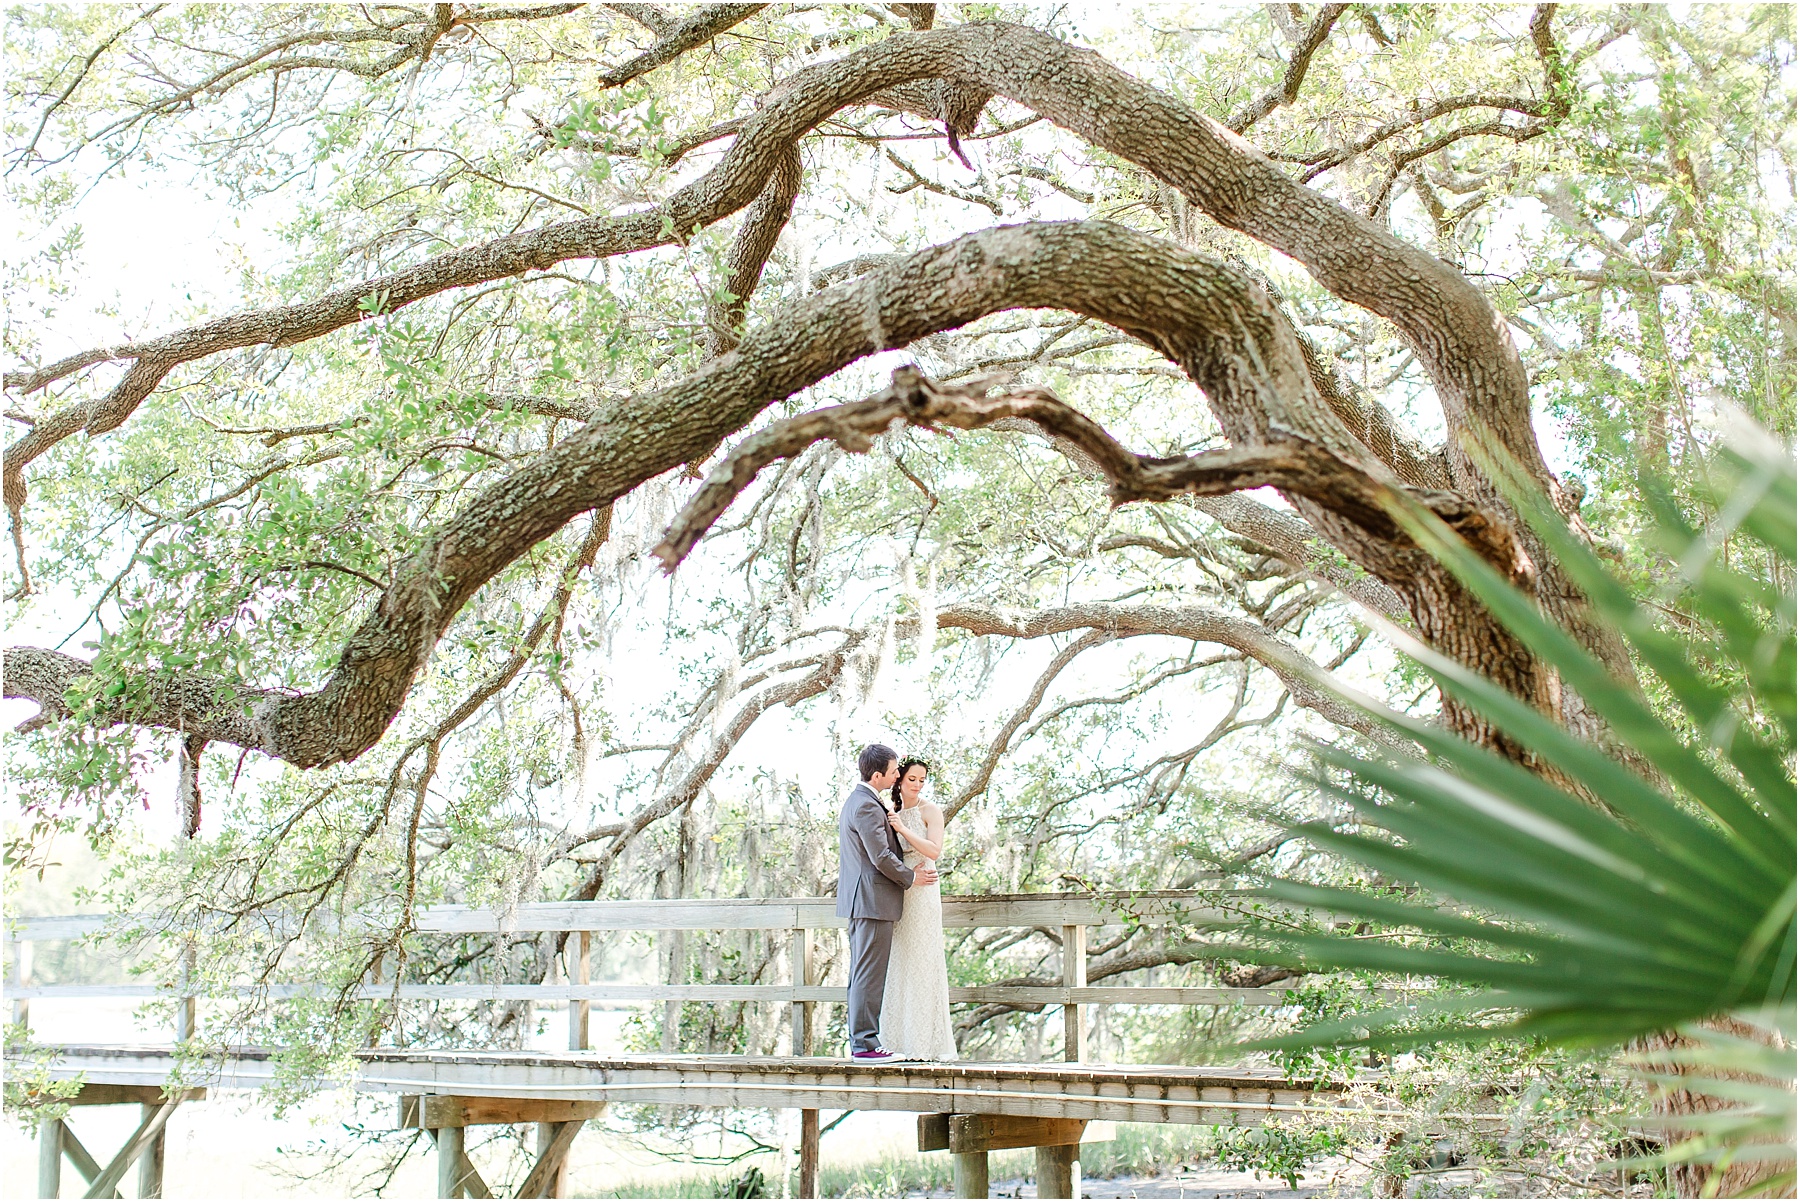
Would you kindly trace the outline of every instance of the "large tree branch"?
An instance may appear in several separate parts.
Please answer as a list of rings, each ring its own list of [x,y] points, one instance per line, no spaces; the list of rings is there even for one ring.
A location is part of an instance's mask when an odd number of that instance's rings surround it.
[[[133,722],[184,729],[307,767],[353,759],[374,744],[395,716],[438,638],[476,589],[576,515],[608,503],[643,481],[703,454],[766,407],[861,357],[1008,308],[1068,307],[1125,328],[1176,358],[1222,407],[1243,406],[1296,416],[1321,411],[1290,330],[1255,282],[1223,265],[1123,227],[1089,221],[991,229],[910,256],[884,270],[796,303],[729,352],[670,388],[609,407],[580,430],[478,494],[395,570],[394,582],[350,639],[328,682],[318,692],[296,695],[177,676],[150,679],[88,713],[92,721]],[[1279,483],[1375,526],[1387,522],[1381,468],[1297,435],[1277,431],[1275,439],[1166,462],[1128,453],[1085,417],[1043,392],[990,401],[914,387],[901,396],[845,408],[875,417],[874,433],[922,399],[968,421],[978,416],[1025,416],[1080,444],[1116,482],[1122,497],[1162,497]],[[23,648],[8,655],[7,694],[34,698],[52,714],[62,712],[64,694],[88,671],[79,659]],[[1421,494],[1475,540],[1500,529],[1453,495]]]
[[[1126,450],[1107,431],[1045,389],[1029,389],[985,397],[986,383],[949,387],[938,386],[910,367],[901,367],[887,390],[871,399],[823,409],[779,422],[745,440],[722,461],[673,522],[665,540],[652,551],[671,572],[736,496],[770,463],[797,455],[815,443],[828,439],[853,452],[867,452],[875,437],[897,424],[975,429],[1001,421],[1025,420],[1078,448],[1111,481],[1112,501],[1165,500],[1185,494],[1220,495],[1268,485],[1306,498],[1391,544],[1407,541],[1392,514],[1400,489],[1335,451],[1305,438],[1281,435],[1264,442],[1171,459],[1142,456]],[[1515,577],[1529,570],[1508,529],[1461,496],[1441,490],[1405,489],[1456,528],[1487,557]]]
[[[739,327],[767,261],[790,217],[802,183],[802,163],[797,145],[786,147],[762,192],[746,212],[726,259],[725,298],[713,307],[709,320],[712,353],[721,354],[737,345],[740,335]]]
[[[1166,339],[1208,360],[1200,345],[1212,341],[1203,313],[1235,300],[1268,306],[1254,286],[1169,243],[1104,223],[1033,225],[989,230],[914,254],[872,275],[799,301],[691,376],[663,390],[608,406],[586,426],[469,500],[462,512],[432,533],[395,572],[394,582],[349,640],[328,682],[315,693],[293,694],[176,674],[139,680],[127,693],[84,714],[94,722],[128,722],[182,729],[308,767],[354,759],[372,746],[395,717],[437,639],[477,588],[578,514],[606,504],[643,481],[702,455],[765,408],[863,356],[1008,308],[1073,304],[1103,319],[1142,325],[1145,288],[1165,296]],[[52,717],[67,713],[63,695],[91,674],[82,660],[52,652],[18,648],[7,655],[6,695],[34,698]],[[1307,386],[1297,362],[1282,374],[1298,388]]]
[[[1195,497],[1192,504],[1228,530],[1292,566],[1316,574],[1321,580],[1342,590],[1348,596],[1378,612],[1397,619],[1405,614],[1404,604],[1395,591],[1378,580],[1345,564],[1319,537],[1317,530],[1295,515],[1237,493],[1214,497]]]
[[[766,4],[729,3],[696,7],[684,18],[674,19],[660,12],[656,15],[666,23],[655,31],[659,39],[650,49],[620,65],[600,74],[598,81],[602,88],[618,87],[672,61],[688,51],[701,45],[766,8]],[[610,5],[616,10],[649,26],[651,5]]]
[[[4,493],[15,516],[24,499],[24,465],[79,428],[96,435],[118,426],[175,365],[221,351],[254,344],[292,345],[453,288],[539,271],[565,259],[622,254],[677,241],[754,201],[794,140],[839,108],[901,88],[906,106],[942,117],[953,133],[972,126],[989,94],[1008,96],[1167,180],[1224,224],[1249,234],[1302,261],[1329,290],[1392,320],[1415,347],[1437,384],[1453,436],[1466,426],[1469,411],[1481,413],[1511,452],[1535,474],[1543,469],[1530,425],[1523,369],[1502,324],[1481,293],[1450,266],[1300,184],[1227,129],[1091,54],[1036,31],[998,23],[897,35],[839,60],[808,67],[786,81],[743,126],[734,145],[715,169],[650,210],[617,216],[576,219],[441,255],[417,266],[335,291],[309,303],[237,314],[143,343],[80,353],[43,369],[8,373],[6,385],[27,392],[108,358],[136,360],[109,394],[47,416],[6,451]]]

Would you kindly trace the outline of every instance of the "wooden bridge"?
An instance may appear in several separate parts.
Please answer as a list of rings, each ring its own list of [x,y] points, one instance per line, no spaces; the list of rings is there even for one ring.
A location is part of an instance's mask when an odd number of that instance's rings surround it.
[[[415,915],[419,933],[568,932],[565,984],[366,983],[357,996],[406,1002],[508,1000],[567,1006],[569,1052],[371,1048],[360,1054],[360,1070],[345,1086],[399,1096],[397,1123],[429,1130],[438,1151],[440,1197],[493,1196],[464,1151],[464,1128],[487,1123],[537,1123],[539,1156],[517,1196],[565,1196],[567,1154],[582,1125],[610,1103],[800,1110],[800,1197],[816,1197],[820,1109],[908,1111],[919,1114],[919,1150],[952,1153],[958,1197],[986,1197],[989,1150],[1037,1147],[1040,1197],[1076,1197],[1079,1192],[1079,1144],[1110,1137],[1110,1121],[1228,1125],[1343,1108],[1345,1095],[1264,1072],[1226,1068],[1087,1064],[1085,1008],[1094,1005],[1285,1005],[1278,989],[1091,987],[1086,982],[1087,930],[1124,924],[1216,924],[1229,918],[1230,897],[1161,893],[945,898],[946,927],[1041,928],[1061,932],[1063,981],[1056,987],[980,986],[951,989],[952,1001],[1063,1007],[1062,1064],[910,1063],[863,1066],[840,1056],[813,1056],[814,1007],[844,1002],[844,987],[819,980],[812,932],[845,925],[828,898],[530,904],[509,912],[463,907],[427,907]],[[164,1128],[176,1108],[205,1090],[163,1094],[174,1067],[173,1046],[61,1046],[53,1075],[85,1082],[75,1105],[135,1103],[143,1107],[140,1128],[103,1167],[62,1121],[45,1122],[41,1130],[39,1196],[57,1197],[65,1158],[83,1175],[89,1197],[111,1197],[135,1161],[141,1197],[161,1196]],[[595,933],[691,930],[787,931],[790,945],[785,983],[700,985],[592,983],[589,979]],[[747,1001],[789,1006],[787,1056],[611,1055],[588,1050],[592,1005]],[[12,966],[5,992],[23,1023],[34,1000],[171,996],[148,986],[33,985],[28,968],[32,943],[81,937],[104,928],[104,917],[24,919],[8,932]],[[208,1087],[257,1090],[274,1078],[269,1052],[238,1048],[214,1067]],[[318,991],[316,985],[254,986],[272,1001]],[[196,998],[178,998],[178,1037],[195,1030]]]

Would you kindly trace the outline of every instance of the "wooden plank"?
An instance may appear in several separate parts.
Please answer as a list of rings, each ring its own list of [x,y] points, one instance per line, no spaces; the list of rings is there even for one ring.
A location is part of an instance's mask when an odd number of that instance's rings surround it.
[[[834,898],[728,898],[525,903],[511,910],[457,906],[420,907],[415,913],[416,930],[433,933],[495,933],[500,931],[810,929],[843,928],[846,921],[836,916]],[[1236,921],[1236,916],[1218,905],[1255,897],[1250,890],[1216,889],[1202,893],[1170,891],[1069,894],[1047,893],[943,898],[946,927],[1066,925],[1112,926],[1132,921],[1140,925],[1197,924]],[[104,930],[116,915],[60,915],[15,919],[15,938],[23,942],[77,939]],[[343,921],[346,927],[392,924],[392,915],[352,914]],[[264,928],[282,930],[288,918],[278,913],[258,916]],[[157,925],[155,915],[125,916],[127,925]]]
[[[917,1150],[921,1152],[949,1150],[949,1122],[952,1115],[940,1113],[922,1113],[917,1116]]]
[[[951,1002],[974,1003],[1005,1002],[1015,1004],[1064,1005],[1072,1003],[1141,1005],[1232,1005],[1281,1006],[1294,1004],[1283,996],[1283,990],[1266,988],[1089,986],[1078,988],[1059,986],[973,986],[950,988]]]
[[[110,920],[110,915],[71,915],[31,917],[17,919],[16,938],[20,941],[53,941],[77,939],[103,929]]]
[[[949,1117],[947,1128],[949,1152],[957,1153],[1080,1143],[1086,1122],[1079,1119],[1039,1118],[986,1114],[954,1114]]]
[[[571,998],[569,1012],[569,1045],[572,1050],[585,1050],[590,1045],[590,1018],[591,1004],[589,1000]],[[570,982],[572,986],[581,987],[590,985],[591,960],[591,932],[584,930],[573,933],[576,945],[573,950]]]
[[[166,1125],[148,1145],[140,1156],[138,1163],[138,1184],[137,1197],[141,1199],[158,1199],[163,1198],[164,1174],[167,1140]],[[142,1118],[147,1119],[151,1117],[152,1105],[147,1103],[141,1106]]]
[[[790,984],[795,987],[808,987],[813,985],[812,944],[810,933],[802,928],[790,931]],[[810,1054],[810,1024],[812,1004],[795,1000],[790,1006],[790,1051],[796,1057]]]
[[[160,1105],[167,1100],[162,1086],[152,1085],[129,1085],[86,1082],[76,1096],[64,1100],[71,1106],[126,1104]],[[178,1092],[179,1101],[197,1101],[206,1098],[206,1088],[192,1087]]]
[[[825,929],[846,927],[831,898],[679,899],[525,903],[510,911],[459,906],[424,907],[415,913],[417,930],[438,933],[493,933],[503,931],[592,930],[596,931]],[[1112,926],[1130,921],[1152,925],[1233,921],[1235,917],[1214,905],[1214,898],[1231,895],[1159,894],[1033,894],[996,897],[944,897],[942,905],[945,927],[1069,925]]]
[[[565,1154],[540,1196],[552,1198],[569,1198],[569,1182],[568,1159]],[[554,1143],[561,1129],[561,1125],[557,1123],[537,1123],[535,1127],[537,1156],[541,1161]]]
[[[1061,962],[1064,986],[1072,996],[1087,985],[1087,926],[1064,924],[1062,929]],[[1063,1036],[1065,1061],[1078,1063],[1087,1060],[1087,1030],[1085,1004],[1073,1000],[1063,1006]]]
[[[524,903],[509,911],[461,906],[424,907],[416,913],[417,930],[435,933],[482,933],[577,930],[602,931],[729,930],[786,929],[818,923],[824,916],[811,906],[804,922],[799,907],[793,899],[663,899],[642,901]],[[838,919],[831,925],[844,926],[846,921]]]
[[[990,1113],[1042,1118],[1162,1122],[1258,1122],[1273,1110],[1273,1090],[1303,1090],[1305,1085],[1265,1071],[1154,1066],[1095,1066],[982,1064],[853,1066],[847,1062],[788,1057],[604,1056],[571,1053],[368,1049],[358,1053],[363,1065],[355,1079],[330,1082],[374,1092],[663,1105],[779,1109],[858,1109],[926,1113]],[[167,1048],[62,1047],[55,1073],[125,1083],[165,1080],[174,1065]],[[217,1088],[253,1089],[265,1086],[276,1076],[270,1053],[242,1048],[219,1062]],[[1226,1089],[1224,1105],[1196,1105],[1202,1089]],[[1330,1090],[1310,1096],[1304,1114],[1334,1105]],[[1234,1103],[1233,1087],[1259,1091],[1264,1103]]]
[[[421,1128],[432,1129],[498,1124],[584,1121],[604,1113],[605,1103],[551,1098],[512,1098],[430,1094],[424,1095],[403,1095],[400,1100],[397,1129]]]

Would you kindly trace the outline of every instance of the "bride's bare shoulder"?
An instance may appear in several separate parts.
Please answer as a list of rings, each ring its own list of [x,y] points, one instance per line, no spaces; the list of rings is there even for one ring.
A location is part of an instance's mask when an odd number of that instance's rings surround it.
[[[937,804],[927,801],[921,801],[919,805],[922,815],[929,818],[931,817],[942,818],[942,813],[941,809]]]

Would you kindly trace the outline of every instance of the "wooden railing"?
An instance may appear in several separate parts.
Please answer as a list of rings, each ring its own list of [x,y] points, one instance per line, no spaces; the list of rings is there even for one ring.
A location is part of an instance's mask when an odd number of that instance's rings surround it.
[[[790,1005],[792,1054],[808,1055],[812,1007],[844,1000],[844,987],[823,985],[817,978],[812,931],[844,927],[832,897],[528,903],[509,910],[455,906],[425,907],[415,912],[414,931],[427,934],[567,932],[568,984],[365,983],[351,995],[370,1000],[567,1002],[570,1048],[589,1047],[589,1012],[595,1003],[763,1002]],[[1214,987],[1094,987],[1087,984],[1088,929],[1126,925],[1219,924],[1233,920],[1234,893],[1045,894],[943,898],[946,928],[1038,928],[1061,933],[1062,984],[1050,987],[989,985],[951,988],[952,1002],[1063,1006],[1066,1060],[1086,1060],[1086,1006],[1095,1004],[1272,1006],[1286,1004],[1282,990]],[[611,984],[590,982],[592,938],[596,932],[746,930],[790,932],[788,982],[772,984]],[[80,938],[106,929],[106,916],[23,918],[8,926],[12,970],[5,991],[15,1008],[15,1021],[27,1022],[30,1000],[59,998],[132,999],[171,996],[170,989],[139,985],[32,985],[28,974],[32,943]],[[325,986],[288,984],[237,987],[233,993],[276,1000],[323,994]]]

